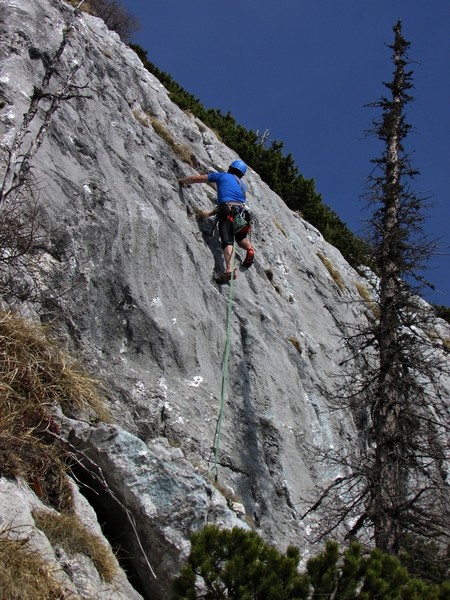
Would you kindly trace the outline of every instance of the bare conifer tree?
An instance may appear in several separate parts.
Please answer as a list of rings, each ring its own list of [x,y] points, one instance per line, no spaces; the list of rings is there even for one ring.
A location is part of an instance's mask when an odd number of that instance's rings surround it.
[[[432,254],[435,245],[428,241],[422,229],[423,205],[421,198],[410,190],[407,182],[418,173],[411,165],[402,143],[412,127],[405,120],[405,107],[412,99],[409,93],[412,87],[412,71],[407,71],[409,42],[403,39],[400,21],[394,26],[395,40],[392,49],[395,68],[393,82],[385,84],[391,95],[374,104],[382,109],[381,119],[374,123],[374,132],[385,145],[382,157],[373,161],[378,168],[371,177],[371,202],[379,206],[373,214],[371,223],[374,234],[375,261],[379,275],[379,316],[375,331],[378,348],[378,362],[371,405],[374,455],[368,513],[374,526],[376,545],[387,552],[398,553],[405,532],[429,536],[448,532],[448,490],[442,468],[445,460],[445,416],[436,393],[441,364],[426,337],[430,313],[417,297],[412,281]]]
[[[443,397],[440,380],[448,370],[448,360],[433,335],[434,312],[417,294],[424,281],[419,275],[436,246],[429,240],[422,229],[424,200],[410,189],[409,182],[419,173],[412,166],[403,143],[411,127],[406,121],[405,108],[411,100],[412,79],[407,52],[410,45],[402,36],[401,21],[394,26],[395,40],[391,47],[394,66],[393,81],[384,84],[390,94],[371,105],[381,110],[381,117],[373,122],[372,132],[384,143],[382,156],[372,161],[375,167],[369,179],[369,203],[374,208],[370,220],[375,270],[378,283],[376,289],[378,303],[367,325],[346,340],[355,357],[349,382],[337,400],[353,409],[364,435],[356,449],[327,456],[339,466],[341,475],[333,481],[307,513],[320,508],[327,515],[321,535],[326,535],[339,526],[346,525],[348,537],[369,536],[378,548],[392,554],[400,554],[412,539],[432,540],[442,548],[450,541],[450,505],[448,437],[448,398]]]

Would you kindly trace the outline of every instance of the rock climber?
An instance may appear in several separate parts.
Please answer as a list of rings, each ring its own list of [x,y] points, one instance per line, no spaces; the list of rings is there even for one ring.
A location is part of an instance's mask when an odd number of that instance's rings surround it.
[[[188,176],[179,180],[180,186],[198,183],[217,183],[217,207],[213,214],[217,214],[219,231],[224,257],[225,271],[214,280],[218,283],[223,285],[231,280],[232,272],[232,261],[234,241],[242,248],[246,250],[246,256],[242,265],[248,268],[254,263],[254,249],[247,236],[250,230],[250,216],[245,207],[246,195],[246,186],[241,180],[248,168],[242,160],[235,160],[230,165],[227,172],[211,172],[201,175]],[[237,212],[241,212],[244,207],[243,215],[247,223],[240,231],[234,234],[233,222]],[[235,271],[232,279],[236,279]]]

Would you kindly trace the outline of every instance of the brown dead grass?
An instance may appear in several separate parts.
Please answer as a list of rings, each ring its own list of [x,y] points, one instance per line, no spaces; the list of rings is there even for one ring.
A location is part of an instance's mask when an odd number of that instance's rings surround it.
[[[295,337],[289,337],[287,341],[289,341],[300,354],[302,354],[302,347],[300,341]]]
[[[341,291],[342,292],[346,291],[346,286],[344,281],[341,275],[337,269],[330,260],[326,257],[320,252],[317,252],[317,255],[328,271],[333,280]]]
[[[355,286],[360,296],[366,303],[370,309],[373,315],[377,318],[379,317],[379,308],[377,303],[373,299],[367,287],[363,283],[359,282],[355,282]]]
[[[26,539],[12,539],[4,530],[0,532],[0,596],[2,600],[61,600],[70,597],[65,592],[61,584],[55,576],[55,568],[45,561],[34,551],[29,546]]]
[[[89,557],[94,564],[99,574],[105,582],[111,583],[117,574],[117,564],[113,554],[109,547],[105,544],[101,538],[84,526],[76,515],[72,514],[60,514],[50,511],[34,510],[33,516],[37,528],[42,531],[53,546],[59,545],[63,547],[67,554],[72,557],[77,554],[82,554]]]
[[[285,228],[278,220],[274,218],[273,221],[276,227],[283,235],[283,236],[287,238],[288,236]]]
[[[155,118],[151,118],[151,124],[154,130],[160,138],[164,140],[167,144],[183,162],[184,162],[197,169],[198,163],[194,154],[187,146],[177,143],[169,131],[160,121]]]
[[[72,493],[66,477],[68,457],[56,438],[60,428],[52,413],[53,406],[59,406],[66,415],[73,416],[77,413],[88,419],[110,420],[98,383],[83,371],[77,362],[65,354],[49,336],[47,330],[40,326],[26,321],[8,312],[0,312],[0,475],[23,478],[43,501],[59,509],[70,509]]]

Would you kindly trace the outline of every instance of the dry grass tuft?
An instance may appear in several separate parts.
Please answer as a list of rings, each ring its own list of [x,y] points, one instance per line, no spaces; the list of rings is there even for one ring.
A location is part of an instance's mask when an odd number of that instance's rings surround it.
[[[82,554],[89,557],[94,564],[98,572],[104,581],[111,583],[117,574],[117,564],[113,554],[109,547],[103,542],[101,538],[82,524],[77,516],[72,514],[59,514],[50,511],[34,510],[33,516],[37,528],[43,532],[53,546],[59,545],[63,547],[65,551],[69,556],[73,556],[77,554]]]
[[[441,337],[434,329],[429,329],[431,330],[426,331],[427,336],[433,344],[434,345],[436,345],[441,346],[444,351],[444,352],[449,353],[450,351],[450,339]]]
[[[165,141],[168,145],[182,161],[188,164],[194,168],[197,168],[198,164],[195,156],[190,149],[186,146],[177,143],[171,134],[163,124],[155,118],[152,118],[151,123],[152,127],[159,137]]]
[[[356,287],[359,294],[362,299],[369,304],[373,301],[372,300],[370,293],[368,289],[364,284],[359,282],[355,282],[355,287]]]
[[[287,341],[289,341],[296,349],[301,355],[302,353],[302,347],[300,341],[295,337],[289,337]]]
[[[144,127],[148,128],[151,124],[151,118],[145,113],[139,110],[135,109],[134,111],[133,109],[133,115],[136,120]]]
[[[378,318],[379,316],[379,309],[378,305],[372,298],[370,293],[368,289],[364,284],[359,282],[355,282],[355,285],[360,296],[367,304],[370,309],[375,317]]]
[[[72,491],[65,476],[67,468],[63,449],[57,444],[45,438],[45,429],[50,426],[50,420],[43,415],[35,412],[35,407],[30,404],[22,404],[16,409],[14,405],[15,398],[10,397],[7,403],[3,402],[0,411],[0,472],[1,476],[21,478],[26,481],[36,494],[43,501],[59,509],[70,510],[72,506]]]
[[[282,296],[282,290],[279,285],[277,285],[274,281],[274,274],[273,270],[269,268],[264,271],[265,275],[272,285],[275,291],[281,296]]]
[[[321,253],[317,251],[317,255],[327,269],[333,280],[342,292],[346,291],[346,286],[344,281],[338,270],[334,266],[330,260]]]
[[[0,369],[2,390],[7,396],[16,395],[39,407],[45,407],[54,403],[59,404],[66,415],[74,415],[78,411],[94,414],[99,419],[109,420],[109,416],[101,390],[99,382],[87,374],[76,361],[61,350],[56,341],[52,340],[47,328],[27,321],[8,312],[0,312]]]
[[[274,217],[273,221],[276,227],[283,235],[283,236],[287,238],[288,236],[286,230],[282,224],[276,219]]]
[[[96,6],[97,2],[94,0],[85,0],[80,4],[80,0],[68,0],[69,4],[81,11],[93,16],[99,16],[102,18]]]
[[[55,575],[55,569],[28,546],[26,539],[18,540],[5,537],[6,530],[0,532],[0,590],[1,598],[5,600],[60,600],[68,597]]]
[[[52,407],[59,405],[65,414],[72,415],[77,411],[88,417],[110,420],[97,382],[82,371],[78,363],[61,351],[55,342],[48,337],[45,329],[6,312],[0,312],[0,475],[23,478],[42,500],[60,509],[70,509],[72,493],[66,477],[67,465],[67,456],[54,434],[58,434],[58,424],[52,415]]]

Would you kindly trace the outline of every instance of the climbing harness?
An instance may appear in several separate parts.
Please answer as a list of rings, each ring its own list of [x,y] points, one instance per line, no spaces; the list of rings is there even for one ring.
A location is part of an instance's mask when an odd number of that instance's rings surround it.
[[[204,218],[213,217],[211,226],[208,232],[209,237],[212,237],[221,217],[224,216],[223,211],[228,210],[226,217],[233,225],[233,235],[240,233],[251,233],[251,225],[252,217],[247,207],[243,204],[242,206],[234,205],[222,208],[222,215],[219,211],[219,207],[214,211],[208,212],[198,209],[194,209],[194,212],[198,218]]]
[[[236,205],[230,206],[230,212],[227,218],[233,223],[233,232],[235,236],[238,232],[247,233],[250,229],[251,216],[248,210],[244,205],[240,206]]]
[[[234,279],[232,276],[230,280],[228,302],[227,308],[226,331],[226,340],[223,358],[222,371],[221,396],[219,415],[216,426],[213,445],[211,453],[214,453],[214,464],[209,471],[213,475],[216,482],[218,478],[218,456],[219,452],[221,431],[225,405],[225,399],[228,381],[229,361],[231,341],[231,324],[233,297],[233,283]],[[235,251],[235,243],[233,243],[232,257],[231,264],[232,273],[234,273]],[[211,463],[211,455],[208,463]]]

